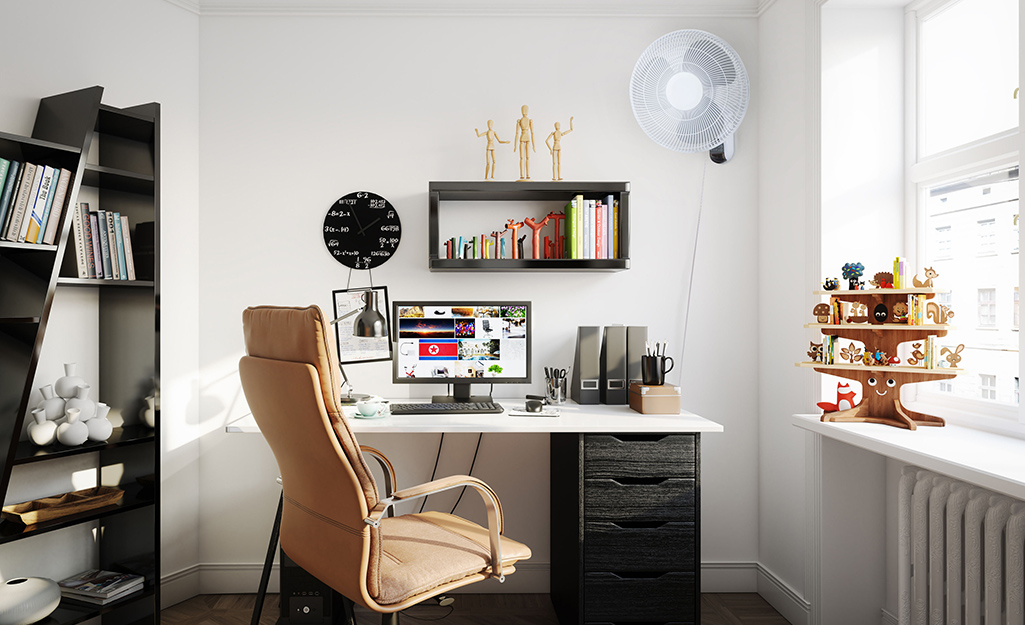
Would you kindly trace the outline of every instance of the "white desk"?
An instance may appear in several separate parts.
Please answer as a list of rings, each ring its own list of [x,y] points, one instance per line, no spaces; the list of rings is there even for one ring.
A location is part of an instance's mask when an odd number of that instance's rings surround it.
[[[507,413],[497,414],[443,414],[388,416],[373,419],[349,418],[349,424],[355,433],[479,433],[699,433],[723,432],[722,425],[686,411],[678,415],[646,415],[635,412],[627,406],[585,405],[568,403],[560,407],[560,417],[534,416],[511,416]],[[226,432],[259,433],[259,428],[250,414],[227,425]],[[521,400],[495,400],[508,410],[522,408]],[[396,403],[414,403],[427,400],[411,399],[390,400]],[[356,414],[355,407],[344,409],[348,415]]]
[[[511,416],[508,411],[522,408],[522,400],[498,400],[507,410],[500,414],[443,414],[388,416],[369,419],[350,417],[348,421],[356,436],[366,433],[545,433],[551,436],[551,537],[552,551],[551,596],[561,623],[633,621],[700,623],[700,434],[724,431],[722,425],[688,412],[677,415],[644,415],[622,406],[564,404],[558,416]],[[260,433],[254,418],[250,414],[226,426],[227,432]],[[397,403],[417,403],[424,400],[412,399],[391,400]],[[355,407],[345,408],[347,415],[356,415]]]

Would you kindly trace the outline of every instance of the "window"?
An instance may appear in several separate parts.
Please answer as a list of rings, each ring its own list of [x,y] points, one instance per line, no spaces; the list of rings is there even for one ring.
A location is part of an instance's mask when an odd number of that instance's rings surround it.
[[[962,345],[960,366],[981,376],[964,373],[948,380],[911,386],[905,399],[909,402],[936,402],[944,407],[921,406],[923,412],[941,413],[956,422],[1025,433],[1025,414],[1019,411],[1017,385],[1019,370],[1019,227],[1020,101],[1011,97],[1019,82],[1019,65],[1022,54],[1019,31],[1019,0],[913,0],[904,14],[915,22],[915,36],[907,38],[907,118],[911,120],[904,151],[910,156],[904,177],[908,186],[907,223],[914,223],[908,242],[914,270],[920,278],[927,267],[938,273],[934,286],[951,292],[930,300],[948,307],[954,314],[953,327],[941,341],[952,351]]]
[[[980,220],[978,223],[978,255],[992,255],[996,253],[996,224],[995,219],[990,219]]]
[[[987,400],[996,400],[996,389],[997,379],[995,375],[981,374],[979,375],[980,381],[979,381],[981,397]]]
[[[937,154],[1018,127],[1018,104],[1011,96],[1018,79],[1019,48],[1018,37],[1018,0],[960,0],[945,3],[938,9],[920,17],[919,32],[919,111],[920,154],[924,156]]]
[[[984,289],[978,289],[978,323],[980,327],[996,327],[996,298],[995,289],[989,288]]]

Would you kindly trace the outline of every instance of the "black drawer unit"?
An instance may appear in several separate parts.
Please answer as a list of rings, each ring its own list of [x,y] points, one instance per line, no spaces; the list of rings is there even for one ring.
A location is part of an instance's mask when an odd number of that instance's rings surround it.
[[[700,480],[700,434],[551,434],[551,541],[552,555],[551,586],[552,601],[562,625],[624,625],[632,623],[678,625],[699,623],[700,561]]]

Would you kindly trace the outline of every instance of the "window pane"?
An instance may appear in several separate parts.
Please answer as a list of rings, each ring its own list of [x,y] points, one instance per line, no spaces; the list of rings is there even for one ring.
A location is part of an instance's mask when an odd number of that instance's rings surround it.
[[[1018,126],[1018,102],[1011,97],[1018,84],[1019,51],[1018,46],[1018,0],[961,0],[922,21],[920,44],[920,69],[922,82],[919,105],[922,122],[923,156],[938,153]]]
[[[962,375],[949,381],[921,385],[921,393],[937,392],[1010,405],[1016,404],[1015,379],[1018,375],[1018,255],[1011,241],[1017,234],[1016,218],[1019,204],[1018,167],[950,181],[925,190],[925,236],[925,265],[917,272],[921,280],[925,267],[930,267],[938,273],[934,286],[951,292],[938,295],[933,301],[948,307],[954,314],[949,322],[955,327],[937,341],[937,345],[954,351],[961,344],[965,345],[959,366],[970,371],[987,373],[983,375]],[[940,363],[945,357],[937,354]]]

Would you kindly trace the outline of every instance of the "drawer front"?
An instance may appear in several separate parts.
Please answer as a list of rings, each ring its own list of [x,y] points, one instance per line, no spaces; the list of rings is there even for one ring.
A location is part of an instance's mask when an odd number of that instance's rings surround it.
[[[675,571],[694,572],[697,566],[695,554],[695,527],[693,523],[677,522],[634,522],[588,521],[585,525],[584,552],[584,568],[585,572],[618,571],[632,572],[655,571]]]
[[[653,435],[637,434],[590,434],[584,436],[584,477],[696,477],[696,435],[690,434]]]
[[[604,621],[617,623],[642,622],[693,622],[696,618],[696,605],[698,594],[696,586],[696,577],[693,573],[669,572],[650,576],[609,573],[585,573],[584,605],[586,622]]]
[[[612,521],[677,521],[692,522],[696,520],[696,480],[688,478],[597,478],[584,480],[584,511],[585,521],[607,520]]]

